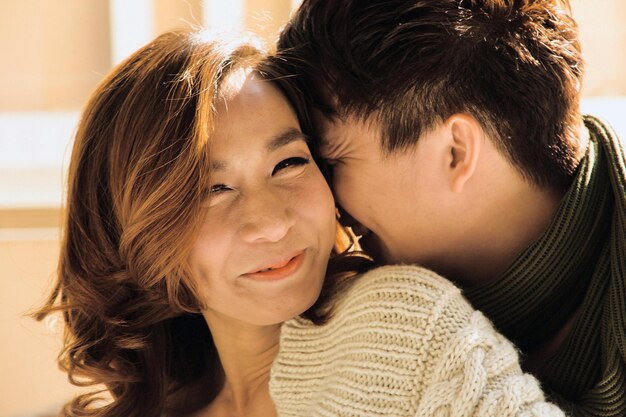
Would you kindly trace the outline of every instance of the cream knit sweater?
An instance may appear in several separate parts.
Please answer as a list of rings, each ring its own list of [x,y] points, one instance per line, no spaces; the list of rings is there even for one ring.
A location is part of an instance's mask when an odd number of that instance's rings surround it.
[[[474,310],[450,282],[423,268],[407,266],[389,266],[373,270],[355,279],[335,300],[334,315],[326,325],[317,326],[300,316],[283,324],[279,351],[271,372],[270,389],[279,416],[362,416],[564,416],[557,407],[546,402],[537,381],[521,371],[516,350],[511,343],[497,333],[482,314]]]

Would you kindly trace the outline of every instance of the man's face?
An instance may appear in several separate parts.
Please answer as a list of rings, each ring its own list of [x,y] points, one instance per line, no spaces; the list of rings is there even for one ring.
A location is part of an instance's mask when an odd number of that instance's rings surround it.
[[[371,232],[362,239],[363,246],[388,262],[417,262],[427,265],[437,263],[445,252],[446,240],[446,208],[449,204],[444,176],[440,174],[448,162],[441,159],[437,151],[438,129],[426,133],[411,149],[397,151],[390,155],[384,152],[381,145],[381,129],[377,121],[365,121],[352,117],[330,120],[317,113],[316,121],[320,129],[321,141],[320,154],[333,168],[332,183],[337,202],[346,212]]]

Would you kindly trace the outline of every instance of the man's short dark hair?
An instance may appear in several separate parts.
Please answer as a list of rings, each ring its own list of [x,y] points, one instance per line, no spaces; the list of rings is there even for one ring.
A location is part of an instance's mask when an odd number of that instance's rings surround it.
[[[321,110],[329,117],[352,115],[362,118],[374,116],[382,127],[382,148],[388,152],[406,149],[424,133],[454,113],[465,112],[476,118],[503,154],[527,179],[541,186],[563,189],[570,183],[579,161],[580,143],[578,130],[580,126],[579,100],[583,66],[576,24],[570,16],[568,2],[553,0],[305,0],[279,36],[277,62],[284,77],[279,83],[288,83],[303,94],[308,105]]]

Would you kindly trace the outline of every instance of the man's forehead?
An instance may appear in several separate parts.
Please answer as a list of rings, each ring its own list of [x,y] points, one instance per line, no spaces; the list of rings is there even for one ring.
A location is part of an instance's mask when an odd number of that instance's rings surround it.
[[[374,145],[374,149],[380,149],[382,131],[377,121],[370,118],[358,117],[353,115],[344,117],[336,117],[330,118],[321,114],[316,121],[318,128],[319,137],[318,140],[320,153],[326,158],[338,158],[361,151],[358,150],[364,147],[371,149],[369,145]]]
[[[335,136],[340,134],[343,135],[355,133],[365,133],[379,135],[381,131],[380,124],[374,116],[358,116],[353,114],[345,115],[337,115],[333,117],[328,117],[319,112],[319,118],[315,120],[321,134],[330,140],[333,140]]]

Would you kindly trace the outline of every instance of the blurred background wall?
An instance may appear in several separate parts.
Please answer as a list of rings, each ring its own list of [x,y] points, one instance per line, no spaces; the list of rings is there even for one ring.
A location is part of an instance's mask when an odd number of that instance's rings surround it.
[[[0,417],[29,416],[46,409],[54,410],[77,392],[56,367],[55,359],[60,343],[60,335],[53,323],[37,323],[23,315],[41,302],[53,279],[57,256],[63,173],[79,111],[96,84],[117,62],[161,32],[177,27],[202,26],[220,29],[242,29],[254,31],[271,42],[299,0],[0,0],[0,178]],[[626,3],[621,0],[572,0],[573,12],[579,23],[587,68],[583,108],[608,118],[625,136],[623,117],[626,92],[626,24]]]

